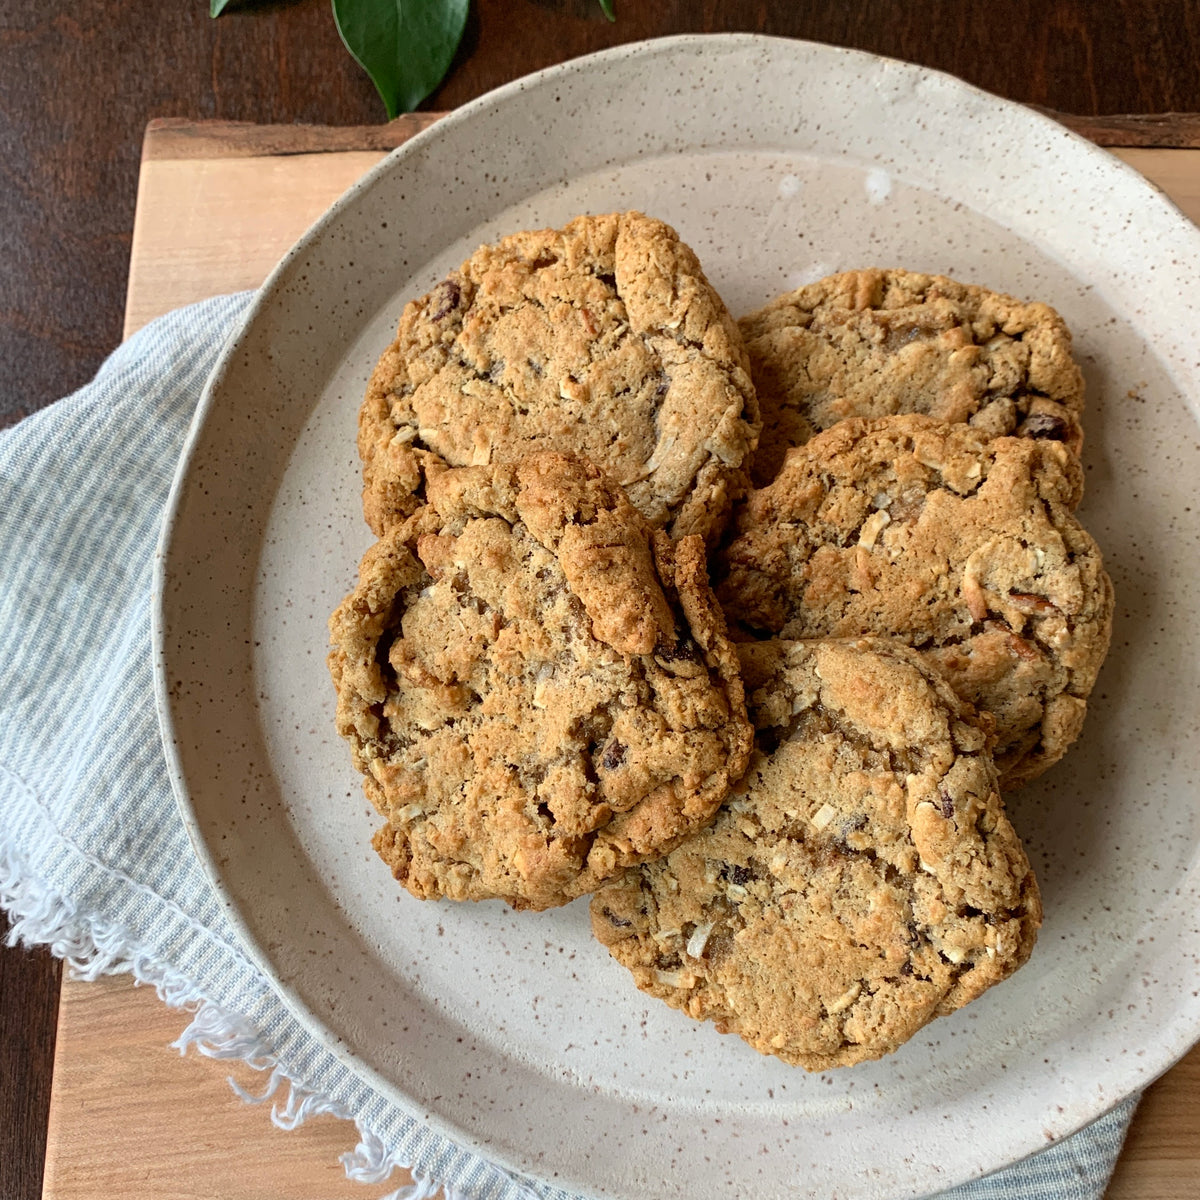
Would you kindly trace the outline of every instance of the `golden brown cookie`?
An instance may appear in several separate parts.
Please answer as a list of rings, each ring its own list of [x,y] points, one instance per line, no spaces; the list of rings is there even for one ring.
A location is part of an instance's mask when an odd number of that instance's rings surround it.
[[[704,275],[695,256],[668,225],[634,212],[577,218],[563,229],[519,233],[479,250],[431,292],[405,308],[395,340],[375,368],[360,412],[358,448],[364,464],[364,514],[378,535],[420,506],[429,464],[483,465],[527,451],[532,442],[592,460],[625,488],[634,505],[654,527],[667,529],[675,538],[698,533],[712,543],[726,520],[731,501],[746,491],[748,463],[759,429],[758,411],[738,328]]]
[[[778,298],[740,321],[763,418],[762,440],[752,468],[755,484],[765,487],[778,473],[788,448],[848,417],[872,418],[919,412],[947,422],[967,422],[986,436],[1017,435],[1062,441],[1078,455],[1082,444],[1083,378],[1071,354],[1071,335],[1054,309],[941,277],[896,270],[871,269],[836,274]]]
[[[359,586],[332,615],[330,667],[338,695],[337,725],[349,742],[369,798],[386,821],[374,842],[400,882],[417,898],[504,899],[516,907],[540,909],[566,903],[628,864],[664,852],[710,819],[745,766],[751,740],[735,653],[708,585],[703,541],[694,535],[676,544],[650,527],[618,488],[593,466],[546,451],[514,463],[434,472],[427,481],[428,503],[381,539],[362,559]]]
[[[729,617],[757,636],[811,637],[892,636],[921,651],[967,702],[994,715],[997,727],[996,763],[1005,788],[1028,781],[1058,760],[1081,731],[1088,698],[1108,648],[1114,597],[1096,545],[1071,512],[1079,497],[1081,470],[1075,457],[1060,441],[986,437],[968,425],[947,425],[920,415],[843,421],[791,452],[773,484],[750,494],[738,517],[737,533],[717,567],[727,575],[717,591]]]
[[[931,1019],[954,1011],[1012,973],[1030,955],[1042,914],[1034,873],[1001,805],[985,730],[945,683],[910,650],[882,640],[852,642],[770,642],[739,646],[751,715],[760,733],[748,773],[714,823],[662,859],[629,870],[597,891],[590,903],[594,933],[643,990],[724,1032],[736,1033],[759,1051],[812,1070],[848,1065],[892,1052]]]

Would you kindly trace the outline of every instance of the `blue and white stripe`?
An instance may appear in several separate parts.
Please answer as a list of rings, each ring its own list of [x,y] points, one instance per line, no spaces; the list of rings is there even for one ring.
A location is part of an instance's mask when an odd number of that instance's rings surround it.
[[[112,355],[91,384],[0,435],[0,902],[9,912],[14,938],[46,944],[87,976],[122,969],[157,987],[166,1001],[200,1007],[180,1042],[216,1056],[243,1058],[271,1072],[267,1096],[281,1085],[288,1088],[279,1123],[294,1124],[312,1112],[331,1111],[356,1120],[363,1142],[346,1163],[353,1177],[377,1183],[394,1164],[411,1168],[418,1182],[396,1197],[424,1200],[442,1186],[451,1200],[572,1200],[568,1192],[518,1179],[426,1128],[366,1086],[307,1034],[245,956],[196,862],[171,793],[154,710],[150,639],[151,569],[162,512],[190,420],[217,355],[250,300],[247,294],[217,298],[170,314],[138,333]],[[1134,1110],[1130,1100],[1081,1133],[1017,1166],[946,1194],[956,1200],[1100,1200]]]

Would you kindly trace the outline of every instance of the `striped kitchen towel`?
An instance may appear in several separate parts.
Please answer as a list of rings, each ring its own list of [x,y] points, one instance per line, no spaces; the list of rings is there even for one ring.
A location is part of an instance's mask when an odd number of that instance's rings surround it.
[[[269,1073],[269,1092],[283,1088],[276,1119],[291,1125],[318,1111],[355,1120],[362,1141],[346,1159],[348,1173],[366,1182],[381,1182],[397,1164],[411,1169],[416,1182],[395,1195],[420,1200],[443,1188],[448,1200],[568,1200],[567,1192],[515,1176],[445,1138],[379,1095],[315,1042],[247,958],[193,855],[168,779],[155,713],[150,647],[151,573],[159,527],[176,463],[207,376],[250,301],[245,294],[214,299],[157,320],[116,351],[88,386],[0,435],[0,902],[8,911],[14,941],[47,945],[85,977],[124,970],[157,987],[167,1003],[192,1007],[194,1016],[181,1041],[212,1055],[242,1058]],[[1079,1134],[1006,1171],[946,1193],[956,1200],[1100,1200],[1137,1101],[1131,1098]]]

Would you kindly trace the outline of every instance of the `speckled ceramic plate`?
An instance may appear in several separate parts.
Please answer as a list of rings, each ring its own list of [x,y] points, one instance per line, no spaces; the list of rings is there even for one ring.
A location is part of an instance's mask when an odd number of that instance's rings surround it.
[[[1200,432],[1197,428],[1200,234],[1133,171],[1042,117],[928,70],[823,46],[737,35],[670,40],[622,48],[520,81],[465,107],[403,147],[336,204],[274,272],[212,380],[177,483],[165,539],[156,635],[166,744],[183,811],[215,885],[254,955],[307,1026],[394,1100],[506,1165],[598,1197],[895,1197],[925,1194],[1002,1166],[1069,1134],[1163,1071],[1200,1033],[1199,898],[1200,628],[1195,617],[1200,538]],[[369,536],[360,516],[354,418],[365,381],[406,300],[423,292],[479,244],[509,231],[632,206],[674,223],[736,314],[831,270],[883,263],[948,274],[1055,304],[1070,322],[1088,381],[1085,520],[1103,547],[1119,595],[1115,638],[1081,742],[1066,761],[1009,803],[1042,880],[1047,918],[1037,951],[1024,971],[884,1061],[821,1076],[790,1069],[644,998],[589,937],[585,904],[534,916],[492,905],[421,904],[400,893],[368,847],[374,823],[333,723],[333,695],[325,670],[326,616],[350,585]]]

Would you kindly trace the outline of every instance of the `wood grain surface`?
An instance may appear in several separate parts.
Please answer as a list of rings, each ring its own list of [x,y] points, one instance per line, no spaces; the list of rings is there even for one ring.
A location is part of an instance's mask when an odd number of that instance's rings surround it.
[[[98,984],[68,982],[63,986],[43,1200],[90,1200],[94,1197],[249,1200],[253,1197],[371,1197],[398,1185],[396,1178],[373,1190],[346,1183],[336,1159],[356,1141],[352,1126],[326,1118],[291,1134],[272,1127],[265,1108],[247,1111],[225,1081],[231,1075],[250,1091],[260,1090],[262,1080],[247,1068],[174,1053],[168,1048],[189,1018],[164,1007],[152,992],[118,978]],[[304,227],[383,153],[378,149],[318,150],[319,136],[302,130],[293,143],[301,152],[249,157],[239,151],[247,138],[269,146],[277,135],[218,126],[184,126],[176,122],[148,128],[133,238],[125,333],[131,333],[160,312],[220,291],[256,285]],[[1200,1194],[1200,1052],[1198,1048],[1151,1089],[1136,1118],[1107,1200],[1192,1200]],[[1119,154],[1166,190],[1194,219],[1200,217],[1200,150],[1130,149]],[[213,144],[198,151],[208,131]]]
[[[14,949],[0,954],[0,1123],[0,1200],[23,1200],[28,1181],[41,1177],[47,1120],[51,1099],[51,1063],[55,1047],[61,965],[46,952]],[[0,946],[10,929],[4,914],[0,909]]]
[[[184,1057],[171,1046],[187,1025],[188,1014],[168,1009],[150,988],[136,988],[127,977],[64,986],[59,1049],[55,1062],[55,1087],[62,1099],[52,1108],[44,1190],[45,1199],[73,1197],[102,1200],[246,1200],[280,1196],[292,1200],[372,1200],[411,1180],[407,1173],[397,1173],[384,1185],[369,1187],[348,1180],[338,1158],[355,1147],[357,1135],[353,1124],[328,1116],[313,1118],[291,1132],[272,1125],[271,1108],[285,1101],[283,1093],[257,1106],[248,1105],[230,1088],[231,1079],[253,1096],[264,1093],[265,1077],[241,1063],[204,1058],[193,1052]]]
[[[262,1092],[263,1078],[242,1065],[181,1054],[171,1048],[189,1017],[166,1007],[149,988],[137,988],[125,977],[90,983],[67,982],[64,986],[44,1200],[265,1200],[374,1200],[409,1178],[398,1171],[385,1184],[370,1187],[347,1181],[338,1158],[356,1144],[353,1125],[325,1116],[291,1131],[282,1131],[270,1122],[270,1103],[250,1108],[230,1089],[229,1078],[253,1094]],[[1200,1047],[1146,1093],[1105,1200],[1194,1200],[1200,1193]]]

